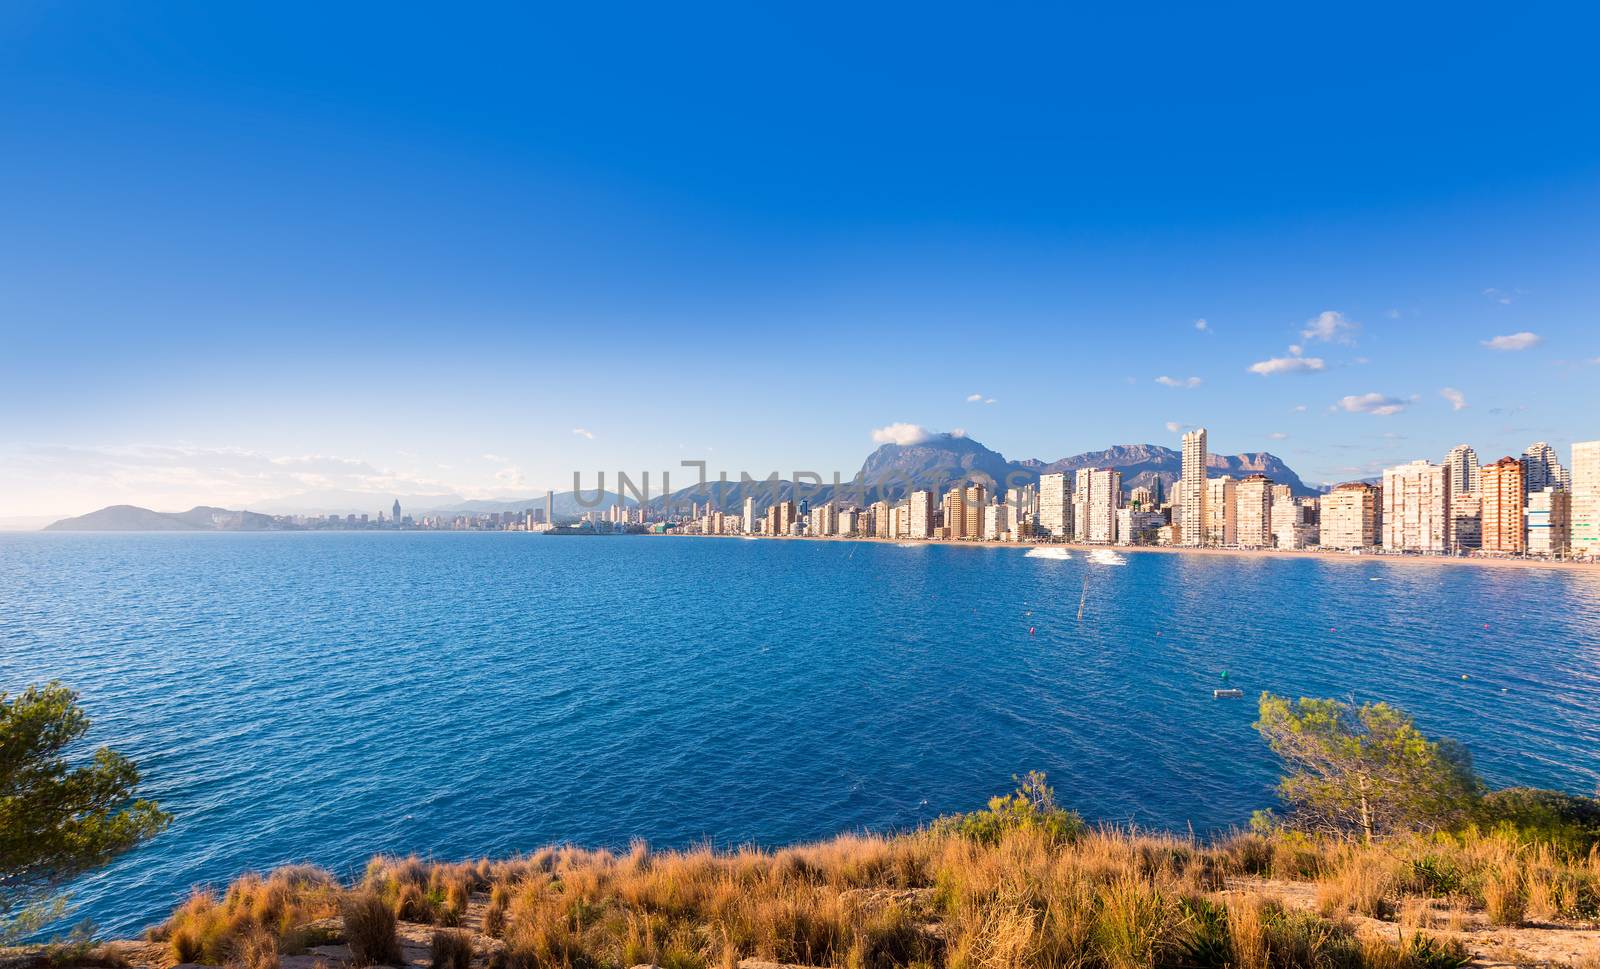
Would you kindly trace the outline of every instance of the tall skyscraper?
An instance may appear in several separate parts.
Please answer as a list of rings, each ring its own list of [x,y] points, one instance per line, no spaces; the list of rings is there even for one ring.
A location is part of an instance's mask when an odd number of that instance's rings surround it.
[[[1071,536],[1071,507],[1066,473],[1051,473],[1040,476],[1038,499],[1038,521],[1040,528],[1045,534],[1058,539],[1065,539]]]
[[[1208,451],[1206,428],[1196,428],[1182,436],[1181,481],[1183,485],[1182,525],[1179,535],[1181,545],[1198,546],[1205,544],[1205,531],[1208,520],[1208,495],[1206,486]]]
[[[1522,553],[1525,549],[1524,495],[1524,464],[1516,458],[1505,457],[1481,469],[1480,480],[1482,547],[1484,551],[1507,553]]]
[[[1453,551],[1469,551],[1481,549],[1483,536],[1482,499],[1479,492],[1451,493],[1450,500],[1449,525],[1447,532],[1447,548]]]
[[[934,519],[933,495],[931,491],[914,491],[910,496],[908,525],[910,538],[931,538]]]
[[[1479,461],[1474,449],[1466,444],[1459,444],[1451,449],[1445,457],[1444,464],[1448,468],[1450,488],[1455,495],[1478,491]]]
[[[554,525],[554,494],[553,490],[547,490],[545,517],[547,524]]]
[[[1237,544],[1244,548],[1264,548],[1272,545],[1271,515],[1272,501],[1272,482],[1266,475],[1253,474],[1240,481],[1235,490],[1237,506],[1235,515]]]
[[[755,501],[754,496],[746,496],[743,503],[742,526],[744,534],[753,534],[755,531]]]
[[[1556,451],[1547,442],[1536,442],[1525,450],[1521,459],[1524,470],[1524,484],[1525,492],[1541,491],[1552,487],[1564,490],[1570,487],[1570,478],[1566,469],[1560,464]]]
[[[1076,474],[1076,489],[1074,493],[1074,513],[1082,513],[1083,519],[1081,531],[1081,541],[1096,544],[1112,544],[1116,538],[1116,511],[1121,502],[1121,472],[1114,469],[1080,469]]]
[[[1583,554],[1592,557],[1600,557],[1600,441],[1573,443],[1570,478],[1572,495],[1571,520],[1571,546],[1574,554]]]
[[[1446,467],[1419,460],[1407,464],[1385,469],[1383,476],[1382,513],[1383,547],[1389,550],[1439,553],[1447,550],[1448,521],[1450,512]]]

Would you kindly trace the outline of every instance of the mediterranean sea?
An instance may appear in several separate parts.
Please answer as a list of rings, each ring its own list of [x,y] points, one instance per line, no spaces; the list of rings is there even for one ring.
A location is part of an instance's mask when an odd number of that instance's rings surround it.
[[[78,690],[94,724],[91,740],[129,754],[143,769],[144,791],[176,816],[168,832],[73,887],[78,909],[108,935],[129,934],[161,918],[195,886],[288,862],[314,862],[349,876],[373,853],[416,853],[438,859],[503,856],[561,840],[593,846],[786,843],[857,829],[897,829],[979,805],[1028,769],[1047,771],[1060,799],[1094,821],[1214,833],[1273,803],[1274,761],[1251,728],[1258,691],[1392,701],[1414,714],[1426,732],[1462,740],[1489,781],[1592,792],[1600,778],[1600,573],[1389,564],[1379,560],[1126,553],[1122,562],[1028,556],[1022,548],[635,537],[552,537],[512,533],[44,534],[0,534],[0,691],[58,678]],[[1212,699],[1224,671],[1245,700]]]

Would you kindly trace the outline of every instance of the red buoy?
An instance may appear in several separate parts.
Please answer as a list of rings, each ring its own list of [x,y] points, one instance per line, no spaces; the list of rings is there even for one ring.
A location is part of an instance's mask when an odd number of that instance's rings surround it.
[[[1030,636],[1031,636],[1035,634],[1035,627],[1030,627],[1029,632]]]

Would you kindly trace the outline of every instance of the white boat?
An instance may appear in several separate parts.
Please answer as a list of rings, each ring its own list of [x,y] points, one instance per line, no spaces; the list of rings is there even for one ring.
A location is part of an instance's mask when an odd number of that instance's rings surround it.
[[[1233,688],[1219,688],[1213,690],[1213,698],[1242,698],[1244,694],[1241,689]]]

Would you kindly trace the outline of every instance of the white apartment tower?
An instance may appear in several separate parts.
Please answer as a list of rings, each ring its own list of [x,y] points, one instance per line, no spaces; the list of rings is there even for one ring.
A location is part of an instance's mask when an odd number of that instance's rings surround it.
[[[1261,548],[1270,547],[1273,539],[1271,523],[1272,495],[1272,482],[1267,476],[1253,473],[1240,482],[1235,489],[1237,508],[1235,515],[1235,525],[1237,544],[1244,548]]]
[[[1383,546],[1390,551],[1446,552],[1450,507],[1447,474],[1444,466],[1418,460],[1410,463],[1386,469],[1383,474],[1382,513]]]
[[[1208,494],[1206,484],[1208,451],[1206,428],[1196,428],[1182,436],[1182,455],[1180,480],[1183,486],[1182,497],[1182,524],[1179,536],[1180,545],[1199,546],[1205,544],[1205,531],[1208,520]]]
[[[1478,492],[1480,464],[1475,450],[1467,444],[1459,444],[1451,449],[1445,457],[1444,463],[1448,469],[1449,485],[1453,494]]]
[[[1574,553],[1600,558],[1600,440],[1573,443],[1570,475],[1572,496],[1571,509],[1571,547]]]
[[[1229,475],[1206,481],[1208,519],[1205,524],[1205,545],[1231,547],[1238,543],[1236,526],[1237,500],[1236,493],[1237,481]]]
[[[1072,522],[1070,498],[1066,473],[1053,473],[1040,476],[1038,495],[1038,523],[1041,531],[1053,538],[1064,539],[1071,537]]]
[[[1076,489],[1074,493],[1074,512],[1082,515],[1081,528],[1074,530],[1081,533],[1080,541],[1096,544],[1112,544],[1116,539],[1116,510],[1120,506],[1121,488],[1121,472],[1114,469],[1082,469],[1076,472]]]
[[[753,496],[748,496],[744,498],[742,521],[743,534],[754,534],[756,529],[755,500]]]
[[[1571,486],[1571,479],[1567,469],[1560,464],[1556,450],[1545,442],[1536,442],[1525,450],[1521,459],[1524,476],[1525,494],[1550,488],[1568,490]]]

